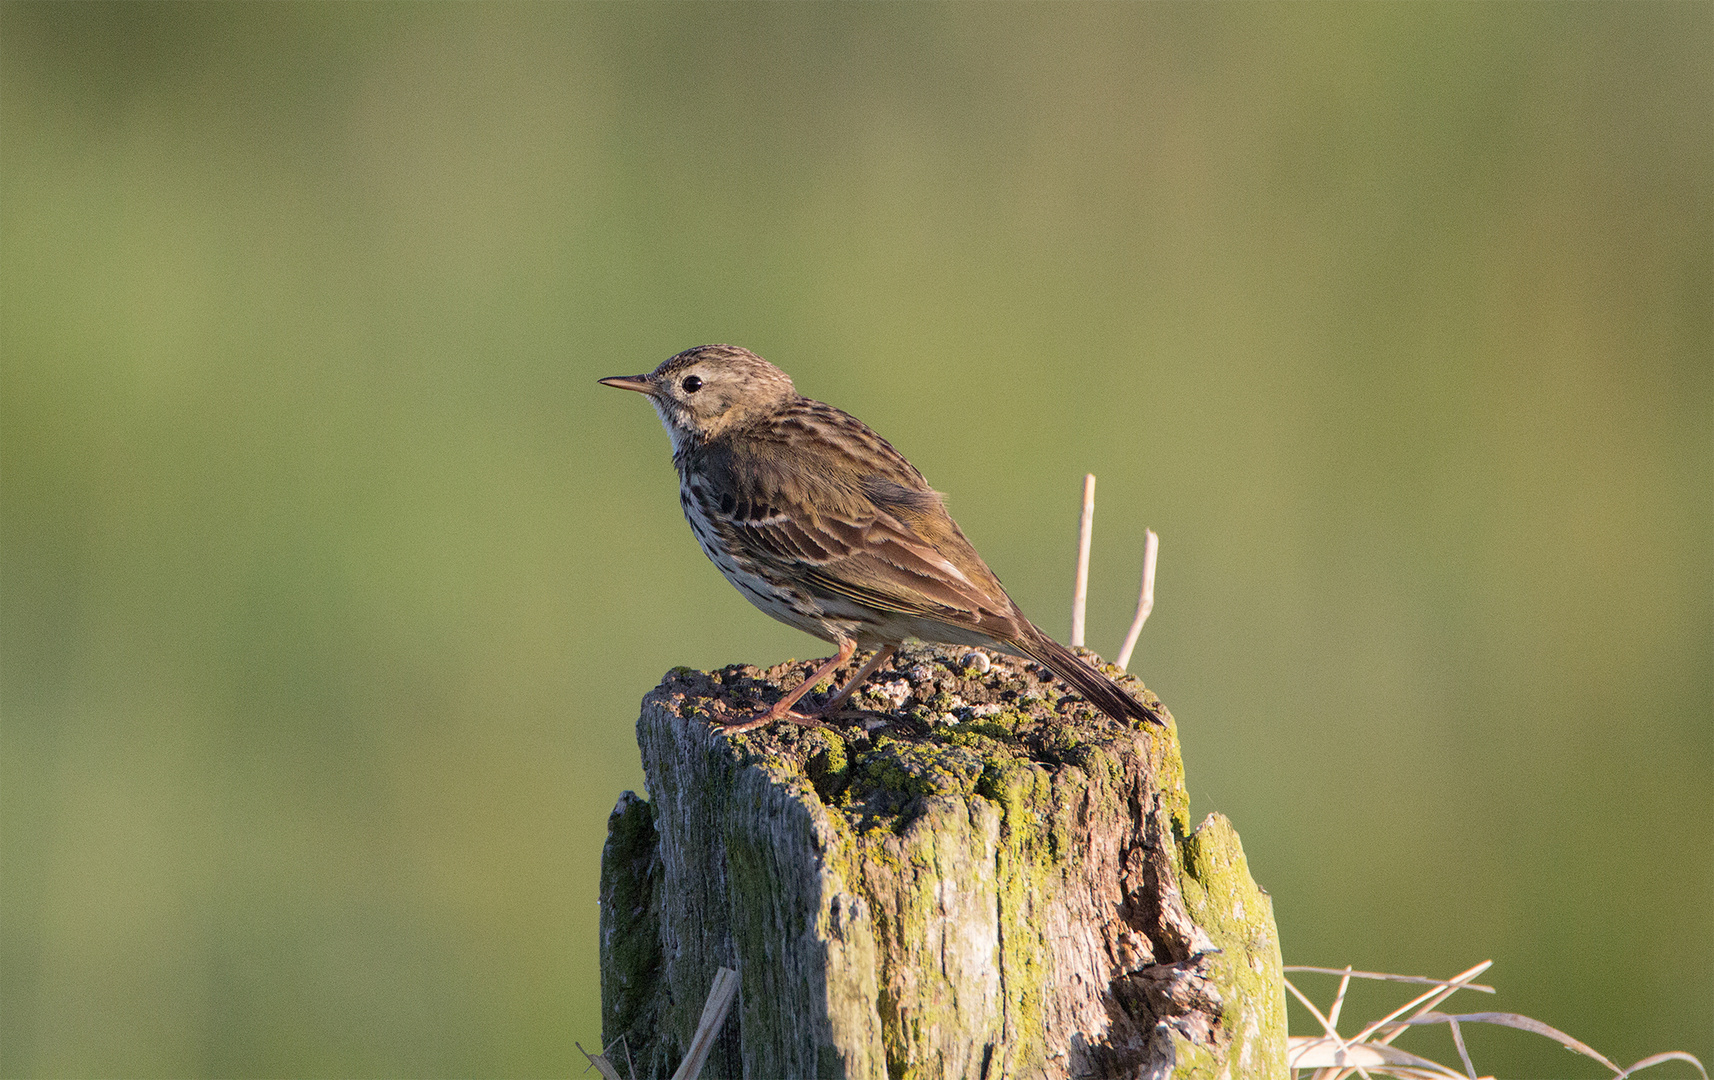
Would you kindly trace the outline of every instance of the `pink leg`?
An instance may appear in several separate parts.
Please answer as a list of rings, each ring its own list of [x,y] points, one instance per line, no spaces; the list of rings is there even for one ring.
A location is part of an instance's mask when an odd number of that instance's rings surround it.
[[[817,712],[818,717],[830,717],[837,713],[850,696],[885,662],[896,652],[896,646],[886,644],[852,676],[838,693]]]
[[[851,640],[839,641],[839,651],[770,709],[750,719],[721,727],[728,734],[746,731],[784,719],[814,727],[816,723],[814,718],[793,712],[792,707],[800,698],[836,668],[849,660],[856,650],[856,643]]]

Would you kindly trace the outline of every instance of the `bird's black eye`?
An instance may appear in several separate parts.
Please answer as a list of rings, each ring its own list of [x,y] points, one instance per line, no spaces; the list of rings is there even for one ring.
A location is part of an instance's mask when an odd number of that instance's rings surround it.
[[[685,378],[681,384],[682,389],[688,393],[694,393],[702,387],[703,381],[694,374]]]

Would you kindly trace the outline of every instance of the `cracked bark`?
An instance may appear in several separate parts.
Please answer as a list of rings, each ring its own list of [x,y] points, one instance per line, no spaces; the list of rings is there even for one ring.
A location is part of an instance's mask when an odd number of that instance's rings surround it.
[[[703,1074],[710,1077],[1236,1077],[1285,1077],[1285,1010],[1277,934],[1268,897],[1250,879],[1236,832],[1216,814],[1191,831],[1175,728],[1117,725],[1031,663],[995,655],[982,673],[962,649],[908,647],[874,678],[838,722],[818,731],[785,724],[728,738],[708,722],[766,706],[811,668],[805,663],[704,673],[676,668],[644,701],[637,732],[651,800],[625,793],[613,814],[601,872],[603,1041],[626,1037],[638,1077],[670,1075],[690,1038],[716,968],[729,965],[742,973],[742,996]]]

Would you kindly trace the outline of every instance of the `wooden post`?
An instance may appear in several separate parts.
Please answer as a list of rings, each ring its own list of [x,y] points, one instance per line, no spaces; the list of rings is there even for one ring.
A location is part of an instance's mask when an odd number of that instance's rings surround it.
[[[996,655],[985,665],[969,649],[909,646],[872,678],[837,724],[818,730],[783,724],[733,737],[717,733],[708,720],[763,708],[811,668],[796,661],[767,671],[740,665],[709,673],[676,668],[644,701],[637,729],[650,801],[625,793],[613,813],[601,871],[603,1042],[625,1037],[637,1079],[670,1076],[689,1044],[718,968],[739,970],[742,991],[702,1074],[709,1077],[1091,1077],[1286,1077],[1285,1005],[1279,948],[1270,899],[1250,879],[1236,832],[1217,814],[1192,832],[1175,727],[1117,725],[1032,663]],[[1107,667],[1140,696],[1142,684]]]

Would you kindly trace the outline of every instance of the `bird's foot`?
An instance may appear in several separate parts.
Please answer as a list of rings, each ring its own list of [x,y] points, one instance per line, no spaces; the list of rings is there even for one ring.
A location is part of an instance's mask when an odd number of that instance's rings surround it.
[[[839,642],[838,653],[823,663],[771,708],[753,717],[727,725],[718,725],[724,733],[734,734],[750,730],[783,720],[809,727],[821,727],[820,717],[826,715],[844,701],[850,689],[836,696],[830,704],[814,714],[799,713],[792,708],[803,696],[841,665],[850,659],[855,650],[855,643],[849,639]]]
[[[802,713],[790,708],[791,701],[782,701],[779,705],[747,718],[724,724],[715,724],[716,729],[725,734],[735,734],[745,732],[769,725],[778,721],[785,721],[811,728],[823,727],[818,715]]]

